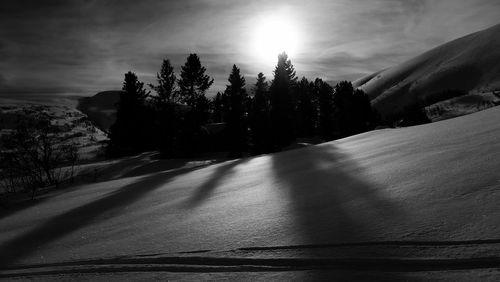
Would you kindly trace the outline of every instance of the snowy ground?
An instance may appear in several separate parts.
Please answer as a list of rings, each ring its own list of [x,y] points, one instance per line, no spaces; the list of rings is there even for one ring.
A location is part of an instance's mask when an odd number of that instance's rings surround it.
[[[329,278],[397,280],[444,279],[457,280],[500,279],[500,173],[500,106],[474,114],[416,127],[379,130],[328,143],[276,154],[230,161],[204,167],[188,166],[175,169],[158,163],[134,164],[134,172],[114,179],[75,187],[25,209],[0,215],[0,265],[17,265],[13,268],[0,270],[0,277],[20,278],[112,280],[135,279],[283,279],[312,280]]]

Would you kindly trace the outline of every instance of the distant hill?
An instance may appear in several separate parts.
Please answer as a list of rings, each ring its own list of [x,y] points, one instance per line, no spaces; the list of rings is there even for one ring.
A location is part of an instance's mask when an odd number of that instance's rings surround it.
[[[81,159],[93,159],[102,154],[104,144],[108,139],[105,133],[96,127],[87,116],[73,107],[59,104],[44,104],[19,100],[13,100],[9,102],[4,102],[0,104],[0,135],[9,134],[16,128],[20,121],[25,120],[36,119],[42,114],[48,117],[53,125],[57,125],[61,132],[66,138],[67,142],[72,142],[77,146]],[[0,150],[2,150],[2,145],[0,141]]]
[[[84,97],[80,99],[77,108],[84,113],[101,129],[105,131],[109,131],[110,126],[113,124],[116,118],[116,105],[119,101],[122,91],[102,91],[91,97]]]
[[[417,105],[423,107],[451,98],[449,93],[457,93],[456,96],[466,94],[474,94],[493,91],[500,88],[500,24],[489,28],[457,39],[437,47],[401,64],[382,70],[368,76],[359,79],[353,83],[355,87],[363,89],[372,100],[373,105],[385,119],[390,119],[398,116],[405,108]]]

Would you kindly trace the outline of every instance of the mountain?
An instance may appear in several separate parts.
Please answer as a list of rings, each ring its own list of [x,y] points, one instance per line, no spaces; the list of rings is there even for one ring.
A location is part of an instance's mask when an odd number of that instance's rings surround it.
[[[373,105],[385,119],[391,119],[402,113],[406,108],[417,105],[423,107],[451,98],[450,96],[457,96],[469,93],[474,94],[485,92],[490,92],[500,89],[500,24],[487,29],[474,33],[441,45],[401,64],[380,71],[357,80],[353,84],[367,93],[372,100]]]
[[[119,101],[122,91],[102,91],[91,97],[84,97],[80,99],[76,108],[85,113],[101,130],[108,131],[110,127],[114,122],[116,118],[116,105]]]

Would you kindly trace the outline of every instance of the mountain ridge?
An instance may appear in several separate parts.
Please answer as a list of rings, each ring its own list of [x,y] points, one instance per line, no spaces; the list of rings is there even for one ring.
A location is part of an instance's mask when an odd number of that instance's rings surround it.
[[[434,48],[400,64],[374,73],[354,81],[353,85],[365,91],[369,96],[375,109],[381,114],[383,118],[388,119],[399,115],[408,107],[417,106],[424,107],[442,99],[443,92],[452,90],[463,91],[468,93],[492,91],[500,88],[500,24],[491,27],[448,42]]]

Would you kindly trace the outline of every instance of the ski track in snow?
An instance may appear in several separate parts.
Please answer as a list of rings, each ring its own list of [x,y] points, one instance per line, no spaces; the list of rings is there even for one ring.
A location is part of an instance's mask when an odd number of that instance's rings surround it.
[[[389,272],[416,272],[485,269],[494,269],[500,267],[500,257],[494,255],[500,251],[500,240],[473,241],[419,241],[364,242],[345,244],[241,248],[227,251],[214,251],[206,250],[187,252],[182,252],[175,254],[157,254],[116,257],[54,263],[27,265],[14,265],[4,268],[0,273],[0,278],[70,274],[110,273],[123,272],[205,272],[209,273],[226,272],[275,272],[317,270],[351,270]],[[450,248],[459,255],[449,259]],[[308,257],[302,255],[307,251]]]

